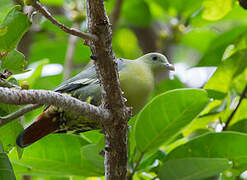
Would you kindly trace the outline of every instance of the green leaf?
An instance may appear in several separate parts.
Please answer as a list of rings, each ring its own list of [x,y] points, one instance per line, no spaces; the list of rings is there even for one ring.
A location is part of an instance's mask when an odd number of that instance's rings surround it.
[[[233,28],[217,36],[213,39],[211,41],[209,44],[207,49],[203,56],[197,65],[197,67],[204,66],[215,66],[219,65],[222,61],[222,58],[226,48],[227,48],[227,46],[234,42],[238,36],[240,36],[243,32],[247,31],[247,26],[245,25],[240,25],[238,26]]]
[[[32,174],[47,175],[47,174],[59,176],[99,176],[103,175],[104,171],[96,167],[92,164],[86,160],[85,156],[81,153],[81,148],[89,143],[79,136],[75,135],[61,134],[53,134],[43,138],[37,142],[26,148],[24,152],[21,160],[19,160],[14,150],[10,154],[10,158],[13,165],[14,169],[17,174]]]
[[[21,7],[19,6],[14,6],[16,7],[12,8],[3,21],[1,25],[2,26],[7,27],[7,31],[5,35],[1,36],[0,37],[0,51],[9,51],[15,48],[17,44],[22,37],[24,33],[28,30],[31,25],[31,24],[26,14],[25,14],[20,11]]]
[[[175,90],[169,91],[160,95],[155,98],[148,104],[144,108],[138,116],[135,127],[135,136],[137,147],[141,152],[145,152],[158,147],[164,143],[170,141],[174,137],[187,125],[202,111],[207,104],[209,100],[206,91],[198,89],[181,89],[179,90]]]
[[[16,139],[19,134],[19,133],[23,131],[23,127],[22,126],[18,121],[19,120],[15,120],[5,125],[0,128],[0,139],[3,145],[5,152],[8,153],[15,145],[16,147]]]
[[[165,157],[165,162],[169,160],[185,158],[194,157],[217,158],[225,158],[233,162],[233,168],[241,171],[247,169],[247,134],[240,133],[234,132],[224,132],[220,133],[208,133],[199,137],[195,138],[187,143],[176,148]]]
[[[222,18],[230,11],[231,11],[233,4],[233,0],[204,0],[203,3],[204,8],[203,10],[202,17],[207,20],[214,21],[218,20]]]
[[[13,169],[9,160],[8,156],[4,153],[0,153],[0,179],[5,180],[16,180],[13,170]]]
[[[95,144],[99,143],[99,142],[103,137],[104,139],[104,136],[101,132],[100,134],[100,130],[90,130],[92,131],[88,131],[81,133],[81,135],[84,139],[93,144]]]
[[[235,77],[242,73],[247,66],[247,62],[246,60],[247,56],[247,52],[246,50],[243,50],[239,51],[234,54],[227,59],[222,62],[223,63],[219,65],[216,71],[204,87],[204,89],[208,89],[216,91],[223,93],[227,93],[230,87],[234,77]]]
[[[14,50],[12,51],[3,59],[2,66],[1,68],[3,69],[7,69],[11,71],[14,74],[24,72],[24,69],[27,63],[25,60],[25,59],[24,55],[21,52]]]
[[[221,100],[225,98],[227,94],[225,93],[220,92],[212,89],[206,89],[207,93],[208,93],[208,97],[211,98],[219,100]]]
[[[127,24],[133,26],[146,27],[150,25],[152,19],[150,10],[148,5],[145,1],[141,0],[137,0],[133,1],[129,0],[127,2],[126,0],[124,4],[123,5],[122,12],[123,10],[122,15]]]
[[[179,78],[175,76],[173,79],[166,79],[164,80],[155,87],[155,90],[154,90],[152,95],[153,97],[160,94],[170,90],[182,88],[183,88],[187,87],[181,82]]]
[[[166,162],[164,164],[159,170],[158,177],[159,175],[160,180],[197,180],[209,177],[217,174],[220,173],[225,170],[231,168],[231,164],[228,159],[220,158],[185,158],[183,159],[169,160]]]
[[[166,155],[167,154],[163,151],[159,150],[155,151],[157,152],[151,153],[151,155],[147,154],[146,153],[147,157],[144,156],[142,161],[140,163],[137,169],[138,170],[143,170],[145,167],[145,169],[150,168],[152,168],[155,161],[158,160],[163,160],[163,159]]]
[[[13,7],[14,6],[12,1],[6,0],[1,0],[0,3],[0,23],[1,23],[3,19],[4,19],[7,14]]]
[[[243,119],[235,123],[228,128],[227,129],[227,130],[240,132],[245,133],[247,133],[247,119]]]
[[[83,152],[82,153],[86,160],[87,160],[97,168],[102,170],[103,172],[104,170],[104,160],[103,156],[100,155],[100,152],[104,150],[102,149],[100,149],[98,145],[94,144],[91,144],[84,146],[81,151]]]

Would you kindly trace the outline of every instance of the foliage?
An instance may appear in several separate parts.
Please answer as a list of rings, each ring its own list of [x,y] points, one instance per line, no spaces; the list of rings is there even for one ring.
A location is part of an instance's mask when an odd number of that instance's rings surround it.
[[[247,11],[235,0],[189,0],[185,2],[180,0],[124,0],[122,6],[122,11],[113,33],[113,49],[117,57],[134,59],[146,52],[144,47],[152,44],[154,49],[168,55],[173,64],[183,63],[190,67],[218,67],[212,76],[205,82],[202,87],[192,88],[177,74],[172,78],[163,79],[156,87],[149,101],[142,111],[129,121],[130,129],[128,133],[129,151],[129,176],[133,179],[153,179],[157,178],[171,180],[182,179],[186,180],[211,179],[229,180],[244,178],[240,175],[247,169],[247,99],[242,101],[231,120],[226,132],[220,132],[224,124],[236,108],[243,90],[247,84]],[[42,179],[73,180],[104,176],[104,163],[102,155],[104,151],[104,136],[98,131],[91,131],[82,133],[78,135],[68,134],[51,134],[23,150],[16,146],[16,136],[43,110],[41,108],[26,114],[22,117],[0,128],[0,179],[21,179],[23,175],[31,175],[33,179]],[[35,13],[31,16],[26,15],[24,6],[16,5],[10,0],[0,0],[0,74],[9,71],[14,74],[5,80],[26,85],[33,89],[53,89],[62,82],[63,73],[59,69],[65,62],[69,36],[42,17]],[[84,0],[80,12],[77,8],[77,1],[55,0],[41,0],[42,3],[49,7],[56,18],[65,25],[71,26],[75,23],[66,14],[85,13]],[[72,73],[74,75],[81,71],[90,60],[90,49],[79,39],[75,46]],[[0,104],[0,116],[4,116],[21,108],[16,106]],[[116,0],[109,0],[105,2],[107,13],[111,14],[115,7]],[[81,20],[80,25],[81,31],[85,30],[85,20]],[[65,14],[58,13],[62,9]]]

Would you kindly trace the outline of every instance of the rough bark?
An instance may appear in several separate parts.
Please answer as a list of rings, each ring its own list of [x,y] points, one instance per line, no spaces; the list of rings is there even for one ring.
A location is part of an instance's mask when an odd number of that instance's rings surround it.
[[[49,105],[53,105],[57,107],[59,107],[65,110],[68,109],[72,112],[78,115],[82,115],[86,117],[96,121],[104,119],[108,119],[110,115],[109,114],[106,110],[81,101],[77,99],[64,94],[59,93],[51,91],[43,90],[26,90],[12,89],[0,87],[0,101],[1,103],[18,105],[31,104]]]
[[[103,85],[103,90],[102,94],[103,98],[103,102],[102,106],[110,111],[112,115],[111,119],[103,124],[105,136],[105,179],[110,180],[122,180],[126,179],[127,165],[127,123],[130,117],[130,112],[129,108],[125,108],[124,99],[120,88],[115,55],[112,49],[112,32],[110,23],[104,8],[103,0],[87,0],[87,11],[88,25],[89,33],[94,34],[100,39],[97,41],[89,41],[88,43],[92,52],[92,57],[94,60],[97,72],[102,85]]]

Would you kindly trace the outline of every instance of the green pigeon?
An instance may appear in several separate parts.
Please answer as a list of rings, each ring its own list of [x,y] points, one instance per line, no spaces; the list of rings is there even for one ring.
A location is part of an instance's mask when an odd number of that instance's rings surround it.
[[[126,106],[133,108],[131,113],[136,114],[143,108],[149,97],[155,85],[158,75],[166,71],[174,70],[174,66],[170,64],[165,56],[159,53],[149,53],[135,60],[119,59],[117,60],[119,73],[120,85],[121,88],[124,93],[123,96],[127,99]],[[101,127],[100,123],[86,118],[82,116],[77,116],[70,112],[54,106],[49,106],[44,109],[42,114],[38,116],[36,120],[19,135],[17,139],[17,144],[21,147],[25,147],[35,142],[45,136],[51,133],[62,132],[83,132],[95,129],[100,129]],[[96,106],[100,105],[102,101],[101,92],[101,86],[99,81],[96,76],[94,65],[91,65],[74,77],[64,82],[56,88],[54,91],[68,94],[82,101],[87,102]]]

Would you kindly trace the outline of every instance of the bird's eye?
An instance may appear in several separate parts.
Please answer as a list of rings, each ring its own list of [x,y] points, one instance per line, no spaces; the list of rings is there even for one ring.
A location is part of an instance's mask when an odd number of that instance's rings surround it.
[[[155,61],[159,58],[157,56],[153,56],[152,59],[154,61]]]

